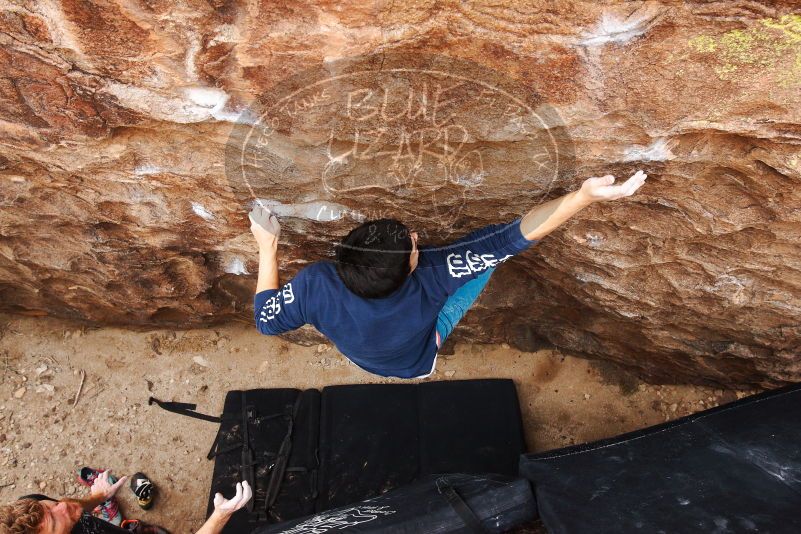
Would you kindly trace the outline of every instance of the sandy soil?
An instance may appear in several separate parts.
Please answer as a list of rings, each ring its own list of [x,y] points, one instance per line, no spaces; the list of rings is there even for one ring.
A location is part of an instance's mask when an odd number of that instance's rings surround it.
[[[39,492],[55,497],[80,495],[85,489],[76,483],[74,473],[81,466],[106,467],[121,475],[143,470],[161,490],[154,508],[146,512],[138,508],[129,489],[121,492],[120,500],[125,516],[159,524],[175,533],[191,532],[203,523],[212,465],[205,457],[216,431],[216,425],[170,414],[147,404],[148,397],[197,403],[200,411],[218,415],[227,390],[273,387],[321,388],[330,384],[394,382],[362,372],[330,346],[303,347],[275,338],[261,336],[251,326],[234,324],[218,328],[182,331],[160,330],[137,332],[113,328],[88,330],[64,321],[0,315],[0,502],[6,502],[26,493]],[[439,358],[437,372],[426,381],[494,377],[513,378],[517,386],[530,451],[539,451],[594,440],[655,424],[750,394],[692,386],[644,384],[613,366],[562,355],[555,350],[524,354],[507,346],[456,344],[456,355]],[[84,375],[84,383],[76,406],[72,404]]]

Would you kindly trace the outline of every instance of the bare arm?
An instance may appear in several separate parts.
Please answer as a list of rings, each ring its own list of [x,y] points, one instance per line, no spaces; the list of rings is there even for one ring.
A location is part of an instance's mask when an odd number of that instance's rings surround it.
[[[639,170],[624,183],[619,185],[613,185],[615,178],[610,175],[589,178],[584,181],[580,189],[534,207],[521,220],[521,231],[528,240],[539,240],[550,233],[575,214],[585,207],[595,202],[611,200],[631,195],[643,184],[647,175]]]
[[[82,506],[85,511],[90,512],[97,506],[111,499],[116,494],[117,490],[127,482],[128,477],[124,476],[118,480],[113,485],[109,480],[110,471],[104,471],[96,477],[90,489],[90,493],[88,497],[81,499],[74,499]]]
[[[93,494],[84,498],[75,499],[75,501],[79,503],[85,512],[91,512],[98,506],[102,504],[108,500],[101,496]]]
[[[531,209],[523,218],[521,222],[521,231],[527,240],[537,240],[541,239],[582,209],[590,204],[586,199],[579,195],[580,191],[575,191],[539,205]]]
[[[278,289],[279,285],[277,252],[278,240],[280,233],[280,226],[276,217],[266,208],[257,205],[249,214],[251,222],[251,230],[259,246],[259,269],[256,293],[270,289]]]
[[[277,250],[277,244],[267,247],[260,246],[259,251],[259,269],[256,293],[269,289],[278,289],[279,285]]]
[[[227,523],[231,515],[226,515],[220,514],[215,510],[197,532],[197,534],[216,534],[222,531],[222,530]]]

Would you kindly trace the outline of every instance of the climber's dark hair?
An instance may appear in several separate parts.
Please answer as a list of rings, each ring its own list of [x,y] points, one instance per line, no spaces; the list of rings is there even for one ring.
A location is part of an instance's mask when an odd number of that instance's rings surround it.
[[[412,242],[409,230],[404,224],[394,219],[380,219],[366,222],[355,228],[336,246],[336,270],[344,285],[355,294],[365,298],[384,298],[391,294],[403,284],[409,274]]]

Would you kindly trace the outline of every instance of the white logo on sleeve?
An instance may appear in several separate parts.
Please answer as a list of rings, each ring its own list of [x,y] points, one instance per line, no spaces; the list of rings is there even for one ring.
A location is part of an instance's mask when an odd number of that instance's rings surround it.
[[[292,283],[288,283],[283,287],[282,292],[285,304],[291,304],[294,300],[294,296],[291,284]]]
[[[448,271],[451,277],[457,278],[474,273],[482,272],[488,268],[494,267],[512,257],[512,254],[507,255],[502,258],[498,259],[492,254],[487,254],[479,255],[467,249],[464,257],[460,254],[452,253],[447,256]]]
[[[291,282],[284,285],[280,292],[266,301],[260,313],[261,316],[260,320],[263,322],[274,319],[282,310],[281,298],[279,296],[283,298],[283,303],[284,305],[292,303],[295,300],[292,288]]]
[[[460,254],[450,253],[447,258],[449,274],[453,277],[459,278],[459,277],[470,274],[471,271],[469,266],[465,262]]]

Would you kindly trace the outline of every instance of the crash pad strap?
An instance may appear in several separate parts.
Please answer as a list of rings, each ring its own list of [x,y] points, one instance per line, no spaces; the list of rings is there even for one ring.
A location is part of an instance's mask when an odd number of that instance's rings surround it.
[[[488,531],[484,528],[479,519],[451,485],[444,482],[440,478],[437,482],[438,491],[443,495],[454,510],[473,534],[486,534]]]
[[[149,405],[155,404],[166,411],[214,423],[219,423],[223,420],[217,416],[213,416],[201,413],[195,411],[197,406],[195,403],[186,403],[170,401],[161,401],[151,396],[148,401]]]
[[[287,413],[287,430],[279,449],[276,460],[272,468],[266,491],[265,502],[265,511],[268,512],[272,507],[277,497],[286,472],[292,445],[292,435],[295,421],[297,418],[302,399],[302,395],[299,394],[290,412]]]

